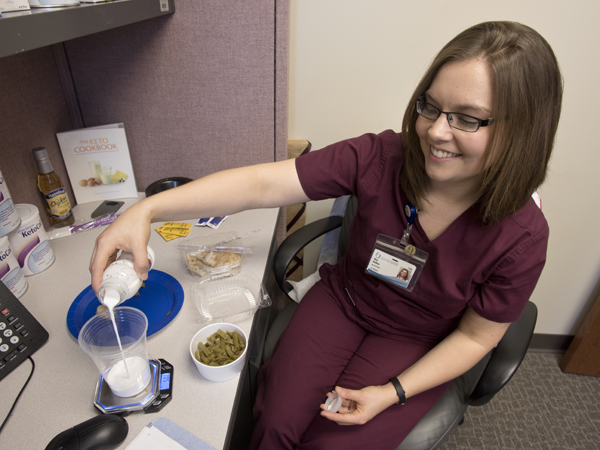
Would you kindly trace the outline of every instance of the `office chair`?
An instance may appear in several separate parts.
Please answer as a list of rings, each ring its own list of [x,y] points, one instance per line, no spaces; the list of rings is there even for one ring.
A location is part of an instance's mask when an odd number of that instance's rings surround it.
[[[481,406],[489,402],[498,391],[504,387],[514,374],[524,358],[532,336],[537,318],[537,307],[530,300],[519,319],[511,324],[498,345],[476,365],[464,374],[453,381],[445,393],[395,450],[437,450],[464,420],[464,414],[469,406]],[[348,203],[344,216],[329,216],[306,225],[286,238],[275,255],[274,272],[277,285],[287,294],[293,289],[285,280],[285,274],[295,255],[310,242],[328,232],[341,227],[339,239],[338,256],[343,255],[347,248],[350,224],[356,212],[357,202],[353,196]],[[267,335],[263,354],[265,361],[269,358],[279,337],[289,322],[298,304],[294,301],[290,301],[275,319]]]

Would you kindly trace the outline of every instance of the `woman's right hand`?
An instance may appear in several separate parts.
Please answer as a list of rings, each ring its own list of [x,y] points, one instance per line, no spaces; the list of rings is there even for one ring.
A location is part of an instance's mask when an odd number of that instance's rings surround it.
[[[150,236],[151,217],[146,208],[146,202],[142,201],[129,208],[124,212],[105,230],[100,234],[96,240],[89,268],[91,273],[92,287],[95,293],[99,289],[104,271],[108,265],[114,261],[118,250],[124,250],[132,253],[134,257],[134,268],[142,280],[146,280],[148,275],[149,267],[147,255],[147,246]]]

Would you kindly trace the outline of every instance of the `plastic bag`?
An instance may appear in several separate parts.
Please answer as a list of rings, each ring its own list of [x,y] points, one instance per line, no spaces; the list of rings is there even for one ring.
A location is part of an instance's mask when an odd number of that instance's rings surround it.
[[[246,254],[251,253],[251,249],[243,245],[243,238],[260,230],[255,230],[240,236],[233,232],[211,234],[203,236],[190,240],[185,243],[176,246],[180,252],[184,264],[193,275],[201,278],[203,282],[231,276],[240,273]]]

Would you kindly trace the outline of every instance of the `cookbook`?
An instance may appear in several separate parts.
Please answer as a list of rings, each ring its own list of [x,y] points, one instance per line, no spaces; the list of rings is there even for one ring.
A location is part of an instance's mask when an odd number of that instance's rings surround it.
[[[77,204],[122,198],[136,198],[138,194],[128,147],[124,124],[120,123],[56,133],[57,137]]]

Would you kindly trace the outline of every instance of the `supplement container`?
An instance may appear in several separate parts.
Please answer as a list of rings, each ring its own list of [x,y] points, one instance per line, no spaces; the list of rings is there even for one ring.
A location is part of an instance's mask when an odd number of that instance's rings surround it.
[[[7,235],[18,227],[20,223],[20,219],[10,194],[4,178],[0,170],[0,236],[4,236]]]
[[[41,222],[39,212],[36,206],[29,204],[17,204],[15,206],[21,220],[20,226],[8,236],[11,249],[21,268],[25,276],[34,275],[43,271],[52,265],[55,260],[55,256],[53,252],[45,230]]]
[[[134,268],[134,259],[132,253],[123,251],[114,262],[105,269],[102,282],[98,290],[98,298],[100,302],[109,306],[115,306],[134,296],[138,291],[142,285],[142,281]],[[155,254],[151,248],[147,246],[147,256],[151,270],[155,260]]]
[[[108,311],[95,315],[86,322],[79,333],[78,340],[80,346],[93,360],[102,376],[114,394],[119,397],[131,397],[144,390],[152,378],[146,343],[146,336],[148,325],[148,320],[144,313],[135,308],[127,307],[116,307],[114,311],[114,326]],[[121,352],[116,332],[118,332],[122,348]]]
[[[0,279],[11,292],[18,298],[22,296],[28,288],[28,284],[20,267],[15,257],[12,252],[7,235],[2,237],[0,237]]]

